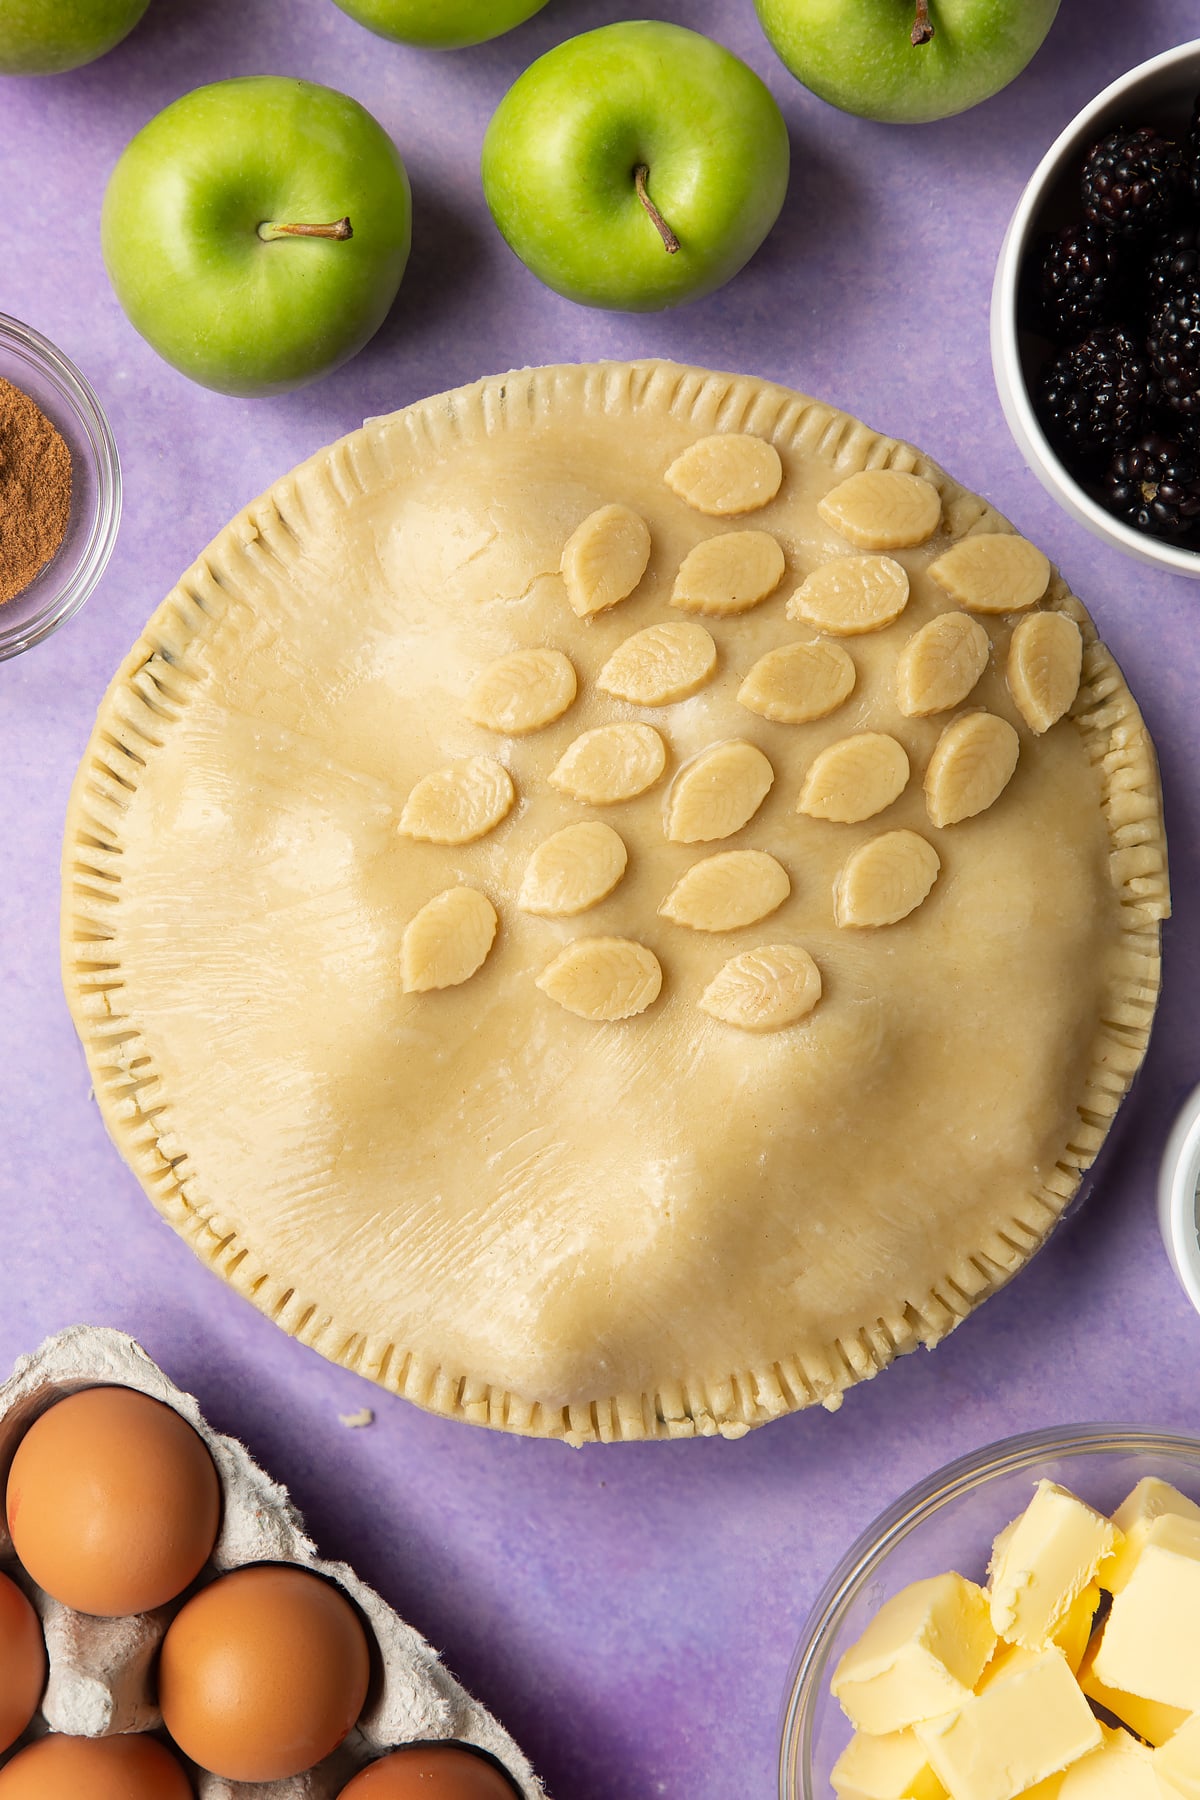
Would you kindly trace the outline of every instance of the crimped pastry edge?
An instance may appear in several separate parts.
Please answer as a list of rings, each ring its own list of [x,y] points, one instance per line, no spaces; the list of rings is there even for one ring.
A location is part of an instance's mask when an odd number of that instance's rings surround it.
[[[240,611],[238,569],[278,582],[286,577],[310,499],[345,505],[389,482],[396,435],[408,452],[443,455],[460,442],[502,433],[567,399],[622,414],[645,408],[705,433],[749,431],[846,476],[868,467],[915,471],[937,486],[950,535],[1015,530],[1010,522],[909,444],[879,434],[836,408],[766,381],[656,361],[543,366],[490,377],[378,418],[311,457],[238,514],[211,543],[154,613],[105,694],[69,799],[63,855],[62,953],[64,986],[107,1129],[159,1212],[223,1278],[297,1339],[429,1411],[514,1433],[584,1443],[721,1435],[734,1438],[775,1417],[818,1403],[836,1409],[845,1390],[920,1344],[930,1348],[1030,1260],[1076,1193],[1146,1052],[1160,984],[1160,923],[1170,912],[1161,794],[1154,749],[1136,703],[1087,612],[1055,570],[1044,603],[1075,618],[1084,637],[1083,675],[1071,719],[1099,776],[1113,883],[1120,896],[1123,938],[1073,1128],[1042,1185],[1014,1195],[1009,1221],[914,1301],[898,1297],[892,1309],[815,1353],[730,1372],[721,1380],[663,1382],[655,1392],[615,1394],[568,1406],[545,1405],[412,1355],[400,1345],[356,1331],[261,1262],[179,1172],[187,1156],[163,1154],[170,1113],[144,1039],[120,1014],[119,967],[105,960],[111,907],[119,903],[120,814],[197,678],[186,659]]]

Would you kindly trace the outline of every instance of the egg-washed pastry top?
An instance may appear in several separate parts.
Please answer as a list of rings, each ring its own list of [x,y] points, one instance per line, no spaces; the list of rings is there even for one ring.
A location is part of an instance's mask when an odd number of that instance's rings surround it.
[[[162,1214],[216,1270],[293,1335],[428,1409],[474,1422],[577,1442],[742,1431],[842,1391],[918,1343],[933,1345],[1039,1247],[1078,1186],[1143,1055],[1159,985],[1159,922],[1169,908],[1154,752],[1132,697],[1085,611],[1037,549],[922,455],[819,403],[763,381],[647,362],[522,370],[415,404],[321,451],[232,520],[157,610],[108,691],[72,794],[65,847],[65,985],[109,1130]]]

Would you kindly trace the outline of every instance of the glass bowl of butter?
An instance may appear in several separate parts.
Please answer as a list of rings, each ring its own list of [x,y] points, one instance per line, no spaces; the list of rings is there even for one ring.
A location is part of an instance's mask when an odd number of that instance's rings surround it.
[[[1200,1793],[1200,1440],[1131,1426],[1099,1424],[1012,1437],[950,1464],[900,1498],[849,1550],[814,1605],[794,1660],[784,1705],[779,1768],[779,1800],[1048,1800],[1165,1800]]]

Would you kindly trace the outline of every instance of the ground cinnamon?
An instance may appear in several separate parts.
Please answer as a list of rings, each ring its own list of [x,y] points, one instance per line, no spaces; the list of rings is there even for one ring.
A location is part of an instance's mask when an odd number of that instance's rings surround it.
[[[69,522],[72,485],[71,454],[61,434],[29,395],[6,380],[0,379],[0,605],[21,593],[60,548]]]

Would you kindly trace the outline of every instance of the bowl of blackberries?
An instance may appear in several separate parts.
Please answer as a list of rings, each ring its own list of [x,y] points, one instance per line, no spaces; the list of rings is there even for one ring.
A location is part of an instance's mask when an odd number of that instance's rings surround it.
[[[1200,579],[1200,40],[1163,53],[1117,80],[1076,117],[1039,163],[1013,216],[997,265],[991,312],[992,356],[999,394],[1010,427],[1031,469],[1070,514],[1100,537],[1146,562]]]

